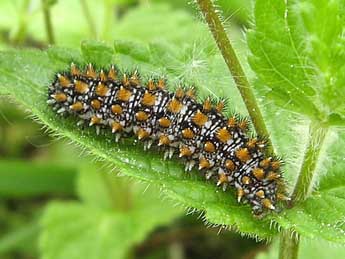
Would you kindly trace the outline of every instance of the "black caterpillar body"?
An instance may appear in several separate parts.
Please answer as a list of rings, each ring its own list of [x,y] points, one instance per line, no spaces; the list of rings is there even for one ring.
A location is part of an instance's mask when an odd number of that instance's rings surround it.
[[[122,137],[135,136],[144,143],[144,148],[149,149],[151,145],[160,147],[164,151],[164,158],[170,158],[175,154],[183,160],[187,172],[196,167],[204,173],[207,179],[212,179],[225,190],[228,185],[236,188],[238,201],[250,202],[254,214],[259,215],[266,211],[275,210],[277,201],[286,197],[281,189],[282,184],[280,168],[281,162],[278,158],[265,157],[266,142],[258,137],[251,138],[247,136],[248,121],[237,116],[225,117],[222,113],[225,102],[221,101],[214,105],[208,97],[200,104],[195,97],[193,88],[186,89],[181,87],[171,93],[165,89],[165,79],[152,79],[142,84],[137,72],[119,75],[119,71],[113,66],[107,70],[96,72],[91,64],[87,66],[86,71],[82,73],[73,63],[70,71],[57,74],[48,91],[48,103],[60,114],[68,114],[79,118],[81,123],[87,122],[89,126],[95,126],[98,134],[101,128],[112,130],[116,142]]]

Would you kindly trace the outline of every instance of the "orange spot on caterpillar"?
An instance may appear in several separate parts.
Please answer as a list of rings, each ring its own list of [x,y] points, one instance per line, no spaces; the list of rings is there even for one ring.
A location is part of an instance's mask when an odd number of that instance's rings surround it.
[[[155,103],[156,98],[155,95],[152,94],[147,91],[146,91],[143,96],[142,100],[141,101],[142,104],[146,106],[153,106]]]
[[[228,176],[227,178],[226,174],[222,173],[220,174],[219,175],[219,176],[217,184],[218,186],[224,183],[228,182]]]
[[[255,195],[260,198],[263,199],[265,196],[265,194],[263,190],[260,190],[256,192]]]
[[[209,112],[212,108],[212,104],[210,99],[209,97],[205,99],[203,103],[203,111],[205,112]]]
[[[175,93],[175,97],[180,99],[184,97],[184,93],[185,94],[183,89],[181,88],[183,87],[178,87]]]
[[[251,183],[251,179],[247,176],[243,176],[241,180],[242,183],[246,185],[247,185]]]
[[[100,74],[99,76],[101,81],[104,82],[107,80],[107,77],[103,70],[102,71],[101,69]]]
[[[177,113],[182,109],[182,105],[181,102],[174,98],[169,102],[168,106],[168,110],[173,113]]]
[[[231,135],[227,129],[228,128],[224,127],[219,130],[218,131],[216,135],[216,136],[221,142],[225,143],[229,140],[231,139]]]
[[[160,126],[164,128],[166,128],[170,126],[171,122],[170,120],[164,117],[162,119],[161,117],[158,121]]]
[[[277,193],[277,199],[282,201],[286,201],[291,200],[289,197],[282,193]]]
[[[216,149],[214,144],[212,142],[208,141],[204,144],[204,149],[205,151],[210,153],[215,152]]]
[[[99,100],[95,99],[94,98],[91,102],[92,109],[93,107],[95,110],[99,110],[101,107],[101,102]]]
[[[63,87],[68,87],[72,86],[71,83],[71,81],[65,76],[59,74],[58,76],[59,84]]]
[[[68,99],[67,98],[66,94],[59,92],[61,93],[56,93],[51,96],[58,102],[64,102]]]
[[[97,78],[97,75],[92,65],[93,64],[89,64],[87,67],[85,74],[85,76],[90,78],[95,79]]]
[[[251,156],[247,148],[242,148],[238,149],[235,153],[236,157],[242,162],[245,162],[251,159]]]
[[[137,120],[140,121],[145,121],[149,118],[148,117],[147,113],[143,111],[140,111],[135,114]]]
[[[275,180],[281,177],[280,176],[279,174],[272,171],[271,171],[267,174],[266,179],[269,180]]]
[[[170,138],[169,140],[168,136],[164,135],[162,135],[159,137],[159,141],[158,146],[165,145],[169,145],[170,143]]]
[[[264,179],[265,175],[265,173],[263,169],[261,168],[254,168],[253,171],[253,175],[254,175],[256,179],[260,180]]]
[[[229,127],[233,128],[237,125],[237,121],[235,117],[230,117],[232,118],[229,118],[227,123]]]
[[[195,89],[194,88],[190,88],[186,91],[185,95],[192,99],[195,99]]]
[[[235,165],[233,161],[229,159],[227,159],[225,163],[225,166],[228,170],[233,171],[234,171],[236,167],[235,166]]]
[[[71,66],[70,72],[72,76],[76,76],[80,75],[80,71],[78,69],[75,65],[76,64],[72,63]]]
[[[163,79],[159,79],[157,85],[158,88],[160,89],[164,89],[166,85],[165,82],[165,80]]]
[[[117,93],[117,99],[121,101],[128,102],[131,96],[131,94],[132,94],[130,90],[128,90],[121,86],[120,90]]]
[[[137,135],[139,140],[145,139],[150,136],[149,132],[142,128],[139,128],[137,132]]]
[[[200,158],[199,163],[199,170],[206,169],[210,168],[211,166],[210,162],[205,158]]]
[[[114,66],[111,66],[111,67],[108,73],[108,79],[112,80],[116,80],[117,78],[117,73]]]
[[[90,126],[98,124],[102,123],[101,122],[101,118],[97,117],[98,116],[93,116],[90,121],[89,126]]]
[[[151,91],[155,90],[156,88],[154,81],[151,79],[149,79],[147,83],[147,88]]]
[[[263,206],[269,209],[274,210],[275,210],[275,208],[271,201],[268,199],[262,199],[261,202]]]
[[[256,138],[251,138],[253,139],[248,140],[247,144],[246,144],[249,149],[255,149],[258,141],[257,140]]]
[[[193,123],[200,127],[205,126],[203,125],[207,122],[208,118],[207,115],[206,115],[199,110],[198,110],[195,115],[194,115],[192,119]]]
[[[184,146],[180,148],[180,152],[179,157],[190,157],[192,155],[192,151],[186,146]]]
[[[244,190],[242,188],[238,188],[237,191],[237,198],[238,202],[240,202],[245,193],[244,194]]]
[[[136,70],[131,76],[129,80],[129,82],[132,86],[136,86],[140,85],[140,80],[138,74],[138,73]]]
[[[243,131],[247,131],[249,126],[249,124],[248,120],[245,119],[243,120],[238,123],[238,127]]]
[[[121,106],[118,104],[113,105],[111,107],[112,113],[117,114],[115,115],[119,115],[122,114],[123,110]]]
[[[270,158],[266,158],[261,161],[260,163],[260,167],[264,168],[265,169],[266,169],[270,166],[271,158],[270,156]]]
[[[216,104],[215,108],[218,113],[222,113],[224,109],[225,105],[224,101],[220,101]]]
[[[118,122],[116,122],[116,121],[111,124],[112,129],[112,133],[114,133],[119,132],[123,130],[123,126]]]
[[[102,83],[100,82],[96,88],[96,94],[99,96],[103,97],[107,95],[109,91],[109,88]]]
[[[79,101],[75,102],[74,104],[70,105],[70,109],[72,109],[72,110],[77,112],[82,110],[83,108],[83,104]]]
[[[126,74],[123,74],[123,77],[122,82],[123,86],[127,87],[130,86],[130,83]]]
[[[77,93],[84,94],[88,92],[89,91],[89,87],[88,84],[84,83],[83,81],[77,80],[75,82],[75,90]]]
[[[192,139],[194,136],[194,132],[189,128],[184,129],[182,130],[182,134],[183,138],[188,139]]]
[[[281,162],[276,160],[277,161],[273,161],[272,160],[271,165],[272,170],[276,171],[280,168],[281,164]]]

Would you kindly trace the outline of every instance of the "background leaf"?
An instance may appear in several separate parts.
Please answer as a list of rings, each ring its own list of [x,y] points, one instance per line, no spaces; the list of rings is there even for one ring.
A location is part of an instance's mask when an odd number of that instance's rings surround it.
[[[75,168],[57,164],[52,164],[32,163],[15,160],[17,161],[0,160],[0,175],[1,179],[0,184],[0,197],[27,197],[41,195],[49,193],[64,194],[70,194],[74,192],[74,188],[73,183],[76,172]]]
[[[129,249],[134,245],[142,241],[153,228],[157,226],[157,219],[161,224],[169,222],[164,213],[160,219],[156,217],[151,217],[152,213],[161,213],[162,211],[155,211],[151,208],[146,206],[139,211],[128,213],[114,213],[98,210],[94,208],[71,202],[72,203],[51,203],[43,218],[43,233],[41,239],[42,258],[108,258],[124,258]]]
[[[268,1],[258,0],[255,6],[255,28],[248,33],[248,41],[252,54],[249,60],[252,67],[264,84],[270,88],[269,95],[275,103],[284,108],[305,115],[314,120],[326,121],[330,124],[342,125],[344,117],[344,81],[342,76],[344,67],[344,40],[342,36],[344,25],[341,21],[343,15],[344,1],[316,1],[311,0],[297,1]],[[337,120],[331,120],[334,116]]]
[[[169,204],[158,200],[156,190],[152,188],[145,189],[143,185],[131,183],[126,179],[120,179],[114,175],[107,175],[101,170],[85,162],[78,181],[78,188],[82,202],[54,202],[49,204],[44,213],[41,223],[43,228],[40,238],[40,247],[43,258],[69,258],[73,259],[80,258],[125,258],[133,246],[142,242],[151,231],[159,226],[167,224],[180,215],[180,211]],[[108,188],[110,183],[115,188]],[[105,193],[109,190],[113,193]]]

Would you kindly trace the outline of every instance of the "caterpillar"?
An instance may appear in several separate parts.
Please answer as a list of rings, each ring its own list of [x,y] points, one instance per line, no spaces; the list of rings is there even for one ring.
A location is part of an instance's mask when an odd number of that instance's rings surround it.
[[[56,73],[54,80],[48,88],[48,102],[58,114],[69,115],[79,118],[78,125],[85,124],[95,127],[98,135],[101,130],[110,130],[114,135],[114,141],[118,141],[122,137],[136,136],[143,144],[145,150],[153,146],[164,153],[164,160],[176,156],[184,162],[186,172],[195,167],[205,175],[206,179],[214,180],[216,184],[226,190],[227,186],[232,186],[236,189],[238,202],[250,203],[254,215],[261,215],[265,212],[278,211],[276,204],[279,200],[289,199],[284,195],[281,167],[282,161],[275,157],[264,155],[268,145],[263,137],[248,137],[249,120],[241,119],[237,115],[226,117],[223,113],[225,106],[224,99],[215,104],[210,97],[198,102],[194,87],[179,87],[173,91],[166,90],[166,80],[162,78],[152,78],[143,83],[138,72],[122,73],[113,65],[106,69],[97,71],[90,63],[84,71],[72,63],[71,68],[61,73]]]

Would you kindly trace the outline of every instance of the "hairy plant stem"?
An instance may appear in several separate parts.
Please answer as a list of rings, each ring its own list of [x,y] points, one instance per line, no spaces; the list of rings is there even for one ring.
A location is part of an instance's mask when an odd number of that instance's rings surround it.
[[[298,236],[294,235],[293,230],[289,229],[287,230],[283,230],[280,234],[280,238],[279,255],[279,259],[296,259],[298,258],[299,238]]]
[[[312,122],[309,127],[309,136],[308,145],[304,157],[301,169],[292,195],[292,199],[291,204],[294,204],[302,201],[306,199],[308,194],[310,190],[312,181],[319,155],[325,138],[328,130],[328,128],[323,126],[316,122]]]
[[[42,0],[43,10],[45,26],[46,31],[47,35],[48,42],[49,44],[53,44],[55,43],[55,39],[54,36],[52,23],[51,21],[50,6],[47,0]]]
[[[197,0],[200,10],[204,17],[206,21],[221,52],[224,59],[240,93],[248,111],[250,117],[253,123],[255,129],[258,135],[267,137],[267,141],[269,145],[267,152],[270,154],[273,154],[273,147],[270,139],[269,134],[260,110],[256,101],[254,94],[247,78],[241,65],[233,48],[219,16],[213,3],[211,0]]]
[[[308,143],[301,168],[292,196],[290,207],[297,203],[304,201],[307,197],[310,191],[317,163],[321,149],[328,131],[328,128],[317,122],[312,122],[309,127],[309,138]],[[296,234],[293,229],[289,229],[281,232],[280,237],[280,244],[279,259],[296,259],[298,254],[299,240],[300,238]]]

